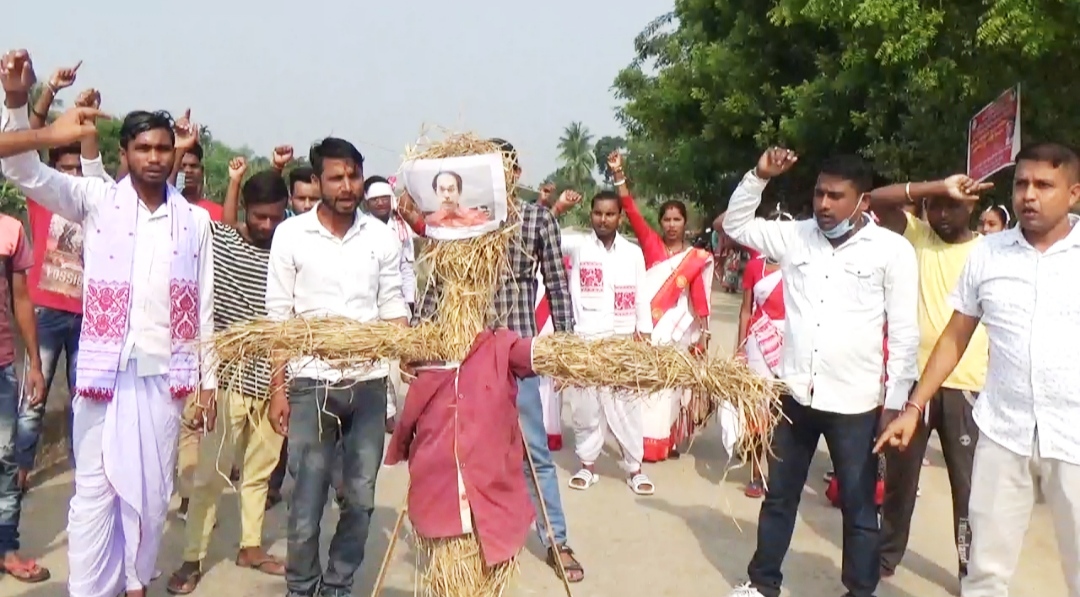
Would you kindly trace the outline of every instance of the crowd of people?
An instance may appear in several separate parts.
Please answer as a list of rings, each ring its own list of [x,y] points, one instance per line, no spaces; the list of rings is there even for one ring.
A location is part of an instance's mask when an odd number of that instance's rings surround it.
[[[77,67],[56,71],[33,106],[27,105],[36,77],[29,55],[20,49],[0,59],[4,104],[0,118],[0,170],[28,197],[30,239],[17,219],[0,216],[0,240],[10,281],[0,314],[0,409],[13,424],[8,459],[0,460],[0,568],[24,583],[48,580],[50,571],[19,553],[19,514],[40,435],[44,403],[62,352],[69,364],[71,458],[76,484],[68,515],[69,593],[74,597],[143,596],[158,572],[158,552],[177,476],[187,547],[166,585],[172,595],[197,592],[216,520],[217,501],[231,478],[239,484],[242,530],[235,564],[284,579],[288,596],[348,596],[365,551],[386,434],[398,429],[386,460],[397,462],[408,451],[389,365],[342,371],[316,359],[219,365],[206,341],[217,331],[254,319],[335,316],[409,326],[435,316],[439,294],[417,287],[416,244],[429,223],[391,177],[365,176],[363,156],[351,142],[329,136],[310,147],[309,166],[291,167],[293,148],[275,147],[270,169],[252,173],[242,156],[232,160],[222,205],[204,197],[203,151],[189,112],[175,122],[166,112],[130,112],[120,125],[121,170],[110,175],[102,163],[96,130],[101,94],[88,89],[69,111],[47,124],[54,96],[75,82]],[[813,193],[814,218],[795,221],[780,207],[763,211],[760,198],[768,182],[796,165],[796,153],[775,146],[745,176],[712,228],[750,258],[739,258],[733,284],[744,296],[735,351],[754,372],[784,384],[783,410],[764,469],[755,466],[745,493],[762,499],[755,552],[736,597],[778,597],[801,495],[819,439],[824,436],[834,468],[844,531],[842,581],[849,597],[872,597],[881,579],[892,575],[905,553],[929,431],[939,432],[952,491],[957,570],[963,597],[1005,597],[1038,487],[1051,508],[1070,597],[1080,597],[1080,444],[1070,428],[1080,414],[1078,371],[1059,340],[1080,333],[1080,310],[1071,300],[1080,245],[1072,209],[1080,198],[1080,157],[1064,145],[1027,146],[1017,158],[1012,210],[997,205],[979,214],[978,231],[970,229],[979,195],[990,186],[963,176],[873,188],[872,169],[861,157],[838,156],[823,162]],[[590,233],[562,237],[557,218],[584,198],[544,186],[536,203],[521,203],[519,225],[493,305],[507,328],[522,339],[560,331],[590,339],[625,337],[702,352],[708,349],[714,255],[687,241],[688,209],[678,200],[662,204],[656,229],[640,215],[617,151],[607,158],[615,187],[589,199]],[[600,480],[595,467],[609,432],[616,441],[626,487],[640,497],[658,491],[643,466],[676,456],[697,425],[690,392],[669,391],[630,401],[610,390],[570,388],[534,376],[517,367],[516,413],[536,481],[527,481],[549,565],[568,582],[582,582],[586,572],[570,545],[553,454],[561,442],[561,403],[568,403],[578,469],[566,482],[570,490],[586,491]],[[287,557],[274,557],[261,545],[265,511],[282,501],[285,475],[290,476]],[[332,491],[341,512],[325,566],[319,558],[320,522]],[[25,406],[19,391],[10,318],[26,346]],[[516,178],[522,173],[513,144],[494,138]],[[635,232],[636,244],[617,232],[624,217]],[[885,458],[884,496],[877,496],[880,456]],[[736,434],[761,432],[735,421]],[[403,379],[416,372],[411,364],[401,364]]]

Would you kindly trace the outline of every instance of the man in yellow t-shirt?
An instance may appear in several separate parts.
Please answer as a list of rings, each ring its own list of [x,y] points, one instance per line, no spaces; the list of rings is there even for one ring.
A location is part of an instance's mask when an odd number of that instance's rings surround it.
[[[927,424],[922,426],[905,452],[886,451],[885,496],[882,511],[881,577],[891,576],[906,551],[912,516],[917,495],[922,462],[931,429],[938,433],[951,485],[955,536],[959,558],[959,576],[965,576],[970,542],[968,507],[975,447],[978,431],[972,415],[974,403],[985,382],[989,347],[985,329],[980,325],[958,365],[927,408]],[[914,247],[919,265],[918,318],[921,338],[918,355],[919,369],[923,370],[936,343],[952,314],[947,298],[958,280],[969,253],[981,237],[970,229],[971,220],[978,198],[977,193],[989,187],[961,174],[937,182],[896,184],[874,190],[871,194],[871,207],[881,224],[908,239]],[[915,218],[904,208],[918,201],[922,204],[926,221]],[[903,404],[885,404],[886,410],[899,411]]]

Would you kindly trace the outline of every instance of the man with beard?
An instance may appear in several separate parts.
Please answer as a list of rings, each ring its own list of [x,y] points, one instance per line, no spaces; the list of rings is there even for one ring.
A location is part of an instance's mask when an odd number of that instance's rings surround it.
[[[384,362],[370,367],[342,370],[312,356],[289,362],[291,381],[286,392],[285,362],[272,363],[270,421],[275,430],[288,437],[288,469],[295,482],[289,507],[286,583],[290,596],[343,597],[350,594],[354,575],[362,563],[374,505],[375,484],[383,456],[388,368]],[[343,316],[362,322],[381,320],[408,325],[408,309],[401,292],[400,245],[389,227],[358,209],[363,189],[363,156],[350,142],[330,137],[312,146],[309,159],[319,181],[321,200],[313,211],[288,219],[278,228],[271,248],[266,293],[267,316],[274,321],[297,317]],[[339,441],[343,448],[343,507],[324,571],[320,566],[320,524],[330,485],[332,461]]]
[[[186,528],[184,563],[170,578],[167,589],[171,594],[182,595],[193,593],[202,578],[201,562],[206,558],[212,531],[215,525],[217,502],[227,483],[221,471],[230,471],[235,457],[241,458],[240,488],[241,538],[235,565],[277,576],[284,575],[284,562],[262,549],[262,535],[269,479],[278,461],[282,440],[269,425],[267,397],[270,379],[268,363],[260,361],[242,366],[239,371],[223,365],[219,374],[221,398],[218,423],[200,443]],[[214,323],[217,330],[266,316],[265,294],[270,245],[277,227],[285,218],[288,190],[279,172],[267,170],[255,174],[242,185],[245,221],[244,234],[226,224],[213,223],[215,283],[214,294]],[[230,183],[224,203],[225,219],[235,219],[241,193],[241,182],[247,169],[245,158],[237,157],[229,163]]]
[[[985,329],[979,326],[962,358],[928,405],[926,425],[920,426],[913,443],[906,451],[886,451],[885,495],[882,507],[882,535],[881,572],[883,577],[892,577],[906,550],[918,490],[923,458],[931,429],[938,432],[949,476],[953,501],[954,539],[958,550],[960,579],[966,576],[971,536],[968,509],[972,472],[978,432],[973,416],[975,401],[986,380],[989,343]],[[979,192],[990,187],[989,183],[980,184],[966,176],[958,174],[936,182],[893,184],[871,192],[871,208],[882,226],[904,236],[914,247],[920,270],[918,308],[920,339],[918,357],[920,373],[924,368],[953,311],[948,302],[949,294],[956,286],[969,254],[982,238],[969,228]],[[907,397],[893,394],[893,402],[884,405],[891,418],[899,413]],[[918,202],[923,203],[927,221],[918,219],[903,208]]]
[[[213,336],[213,277],[210,221],[206,211],[191,205],[166,183],[175,153],[173,123],[167,114],[137,111],[126,115],[120,129],[120,150],[128,165],[130,175],[115,184],[91,177],[71,177],[44,166],[35,150],[1,160],[2,175],[49,210],[84,226],[85,315],[81,333],[74,402],[75,490],[68,516],[69,594],[75,597],[103,597],[126,591],[129,597],[144,597],[153,574],[170,500],[182,401],[198,389],[203,366],[198,406],[212,427],[216,381],[210,358],[199,348]],[[6,95],[2,119],[4,132],[28,128],[26,104],[35,78],[28,54],[23,50],[8,53],[0,63],[0,75]]]

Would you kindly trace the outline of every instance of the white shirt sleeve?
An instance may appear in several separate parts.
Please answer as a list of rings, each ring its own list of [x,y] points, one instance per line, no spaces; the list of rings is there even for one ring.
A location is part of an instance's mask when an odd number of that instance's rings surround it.
[[[912,386],[918,376],[917,354],[920,338],[917,316],[917,306],[919,281],[917,259],[913,248],[907,241],[897,243],[892,257],[886,266],[884,281],[886,317],[888,329],[887,343],[888,355],[886,370],[888,378],[885,395],[885,406],[889,409],[900,409],[907,400]]]
[[[393,238],[393,242],[386,243],[385,253],[381,256],[379,266],[377,297],[379,320],[388,320],[400,318],[409,318],[409,313],[402,290],[403,285],[402,281],[401,266],[402,261],[401,246],[397,239],[396,235],[391,234],[389,228],[383,228],[388,232],[387,236]]]
[[[402,246],[400,265],[400,270],[402,281],[402,293],[407,303],[414,303],[416,291],[416,276],[414,263],[415,257],[414,253],[415,249],[411,237],[407,236]]]
[[[982,241],[972,250],[966,261],[956,286],[949,297],[949,304],[957,312],[967,316],[981,319],[983,313],[979,299],[979,289],[982,276],[982,269],[983,256],[986,252],[986,242]]]
[[[778,263],[786,253],[789,245],[798,233],[797,222],[772,221],[755,217],[767,180],[760,179],[752,169],[747,173],[731,196],[723,222],[723,229],[726,234],[739,244],[756,250]]]
[[[214,274],[213,261],[213,247],[211,226],[208,216],[196,215],[200,237],[199,242],[198,277],[199,295],[200,330],[201,341],[204,348],[202,356],[202,390],[212,390],[217,388],[216,372],[217,366],[217,359],[213,349],[212,340],[214,332],[213,305]]]
[[[646,269],[643,254],[641,250],[635,247],[635,263],[637,284],[635,302],[637,321],[636,329],[641,334],[651,334],[653,330],[653,324],[650,303],[646,299],[647,295],[646,282]]]
[[[103,199],[111,185],[101,179],[92,177],[76,177],[61,173],[44,165],[37,151],[31,151],[0,160],[0,170],[5,178],[11,181],[24,194],[46,209],[72,222],[83,223],[99,201]],[[4,105],[0,111],[0,132],[30,129],[27,113],[24,109],[10,110]]]
[[[100,153],[97,157],[90,160],[80,157],[82,168],[83,176],[88,177],[94,177],[99,178],[109,183],[115,183],[115,180],[109,175],[104,166],[102,157]]]
[[[294,316],[295,296],[295,286],[297,274],[293,252],[293,245],[296,241],[288,235],[290,230],[287,226],[282,226],[277,229],[271,247],[268,262],[268,271],[265,298],[268,319],[276,321],[284,321]]]

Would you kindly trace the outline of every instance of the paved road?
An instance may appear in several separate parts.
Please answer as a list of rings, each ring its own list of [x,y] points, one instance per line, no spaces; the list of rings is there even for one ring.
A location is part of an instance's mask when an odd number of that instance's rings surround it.
[[[586,493],[564,491],[563,497],[569,521],[571,542],[586,567],[587,580],[573,589],[578,597],[615,597],[630,593],[649,596],[720,595],[744,579],[745,568],[754,548],[758,502],[744,498],[740,490],[748,475],[744,469],[724,474],[724,457],[717,429],[706,430],[683,459],[647,468],[658,487],[657,496],[637,499],[619,480],[615,461],[606,458],[598,466],[606,478]],[[924,469],[923,494],[916,511],[911,549],[896,576],[880,586],[878,597],[942,597],[958,594],[950,532],[951,511],[940,451],[930,450],[931,467]],[[815,461],[805,492],[794,540],[785,567],[789,596],[826,597],[844,593],[839,580],[841,523],[839,513],[825,504],[821,479],[828,465],[824,452]],[[65,594],[66,544],[64,529],[72,476],[63,471],[32,491],[26,500],[22,524],[24,549],[53,569],[54,580],[37,587],[28,587],[0,577],[0,596],[60,597]],[[198,595],[245,597],[283,594],[283,582],[235,567],[232,563],[238,539],[238,515],[235,495],[223,497],[222,519],[209,559],[210,569]],[[1013,597],[1041,597],[1066,594],[1057,550],[1046,508],[1040,505],[1034,516],[1012,592]],[[357,582],[356,596],[369,594],[405,491],[407,472],[399,467],[382,471],[368,559]],[[521,557],[521,571],[511,595],[555,597],[562,594],[561,586],[543,563],[535,541]],[[414,555],[405,542],[399,542],[384,597],[412,596]],[[717,295],[718,310],[714,317],[714,337],[725,348],[731,343],[738,306],[733,297]],[[177,521],[170,524],[159,564],[167,573],[180,562],[182,527]],[[271,512],[266,527],[266,542],[274,553],[284,554],[284,507]],[[557,456],[564,481],[576,465],[569,447]],[[338,512],[330,506],[322,523],[325,530],[332,529]],[[152,595],[164,594],[162,579],[152,587]]]

